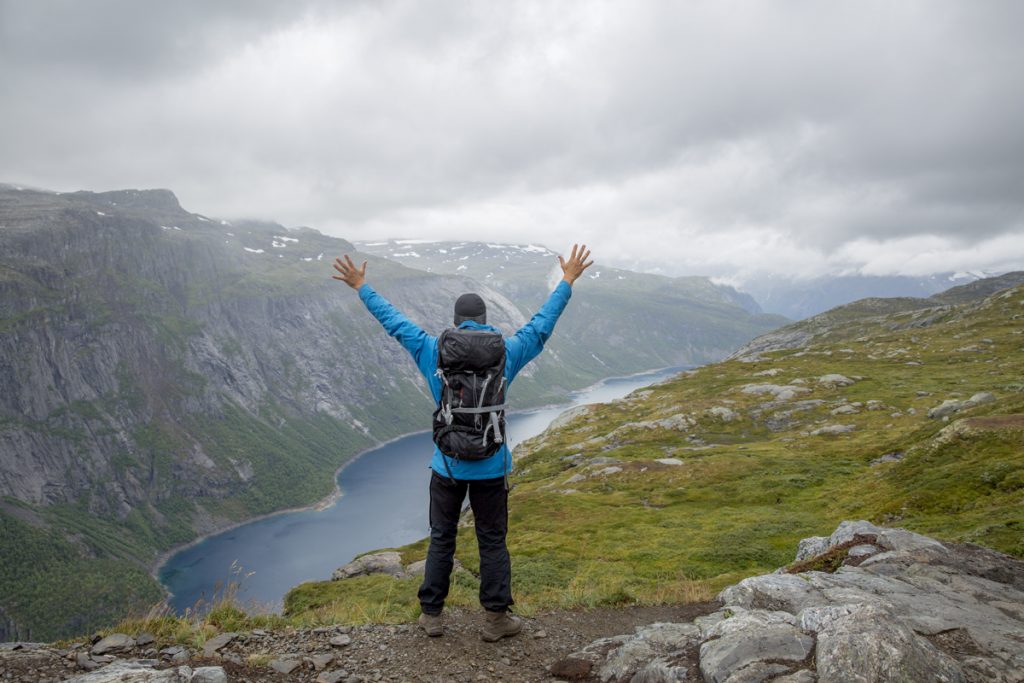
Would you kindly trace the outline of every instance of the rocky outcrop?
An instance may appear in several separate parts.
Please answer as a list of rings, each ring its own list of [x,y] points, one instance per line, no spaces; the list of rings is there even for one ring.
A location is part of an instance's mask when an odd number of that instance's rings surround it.
[[[602,682],[664,683],[697,680],[727,683],[771,681],[834,682],[934,681],[979,683],[983,681],[1024,682],[1024,562],[978,546],[945,543],[901,529],[884,528],[863,522],[843,522],[832,535],[801,540],[796,564],[772,574],[748,578],[720,593],[720,610],[686,624],[658,624],[638,629],[635,634],[601,639],[573,654],[570,660],[578,660]]]
[[[966,400],[949,399],[928,411],[928,417],[934,419],[941,418],[945,418],[958,412],[964,410],[995,401],[995,396],[990,392],[978,392]]]
[[[401,554],[396,551],[385,551],[363,555],[345,565],[334,570],[331,579],[335,581],[373,574],[383,574],[398,578],[418,577],[423,575],[425,567],[425,560],[415,561],[406,566],[402,564]],[[453,568],[453,572],[463,569],[461,562],[455,558]]]

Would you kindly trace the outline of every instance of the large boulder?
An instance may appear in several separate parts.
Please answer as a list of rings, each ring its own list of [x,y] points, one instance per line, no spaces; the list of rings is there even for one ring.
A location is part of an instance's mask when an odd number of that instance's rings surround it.
[[[185,665],[164,669],[155,669],[150,661],[126,660],[119,660],[96,670],[67,679],[68,683],[191,683],[194,672],[190,667]]]
[[[772,681],[795,683],[930,681],[950,683],[992,681],[1024,683],[1024,652],[1019,635],[1024,632],[1024,561],[969,544],[948,544],[902,529],[880,527],[866,521],[845,521],[829,536],[802,540],[792,574],[785,570],[744,580],[720,592],[721,609],[681,626],[678,637],[662,639],[657,645],[640,628],[635,635],[601,639],[572,656],[588,660],[602,681],[687,681],[695,675],[670,668],[697,655],[704,680],[725,683]],[[835,571],[797,570],[802,566],[838,567]]]
[[[385,551],[361,556],[334,571],[332,575],[332,580],[340,580],[377,573],[399,576],[404,572],[400,553],[396,551]]]

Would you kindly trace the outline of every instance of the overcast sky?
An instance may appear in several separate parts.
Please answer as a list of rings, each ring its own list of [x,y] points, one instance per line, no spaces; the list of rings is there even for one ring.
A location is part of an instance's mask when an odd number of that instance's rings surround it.
[[[220,217],[260,217],[353,239],[392,237],[534,242],[559,249],[576,240],[590,243],[598,260],[688,274],[712,274],[742,280],[758,272],[812,276],[826,271],[916,275],[949,270],[1024,268],[1024,4],[1013,0],[698,2],[256,2],[0,0],[0,180],[60,190],[165,187],[174,190],[187,209]]]

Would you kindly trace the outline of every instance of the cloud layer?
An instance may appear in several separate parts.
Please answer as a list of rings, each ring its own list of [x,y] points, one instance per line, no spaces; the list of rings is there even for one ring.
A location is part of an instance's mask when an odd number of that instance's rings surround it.
[[[557,249],[577,239],[589,242],[602,260],[671,272],[712,274],[740,280],[757,272],[808,276],[835,271],[883,274],[1024,268],[1024,45],[1018,37],[1024,6],[1016,2],[660,2],[470,3],[446,2],[77,2],[0,0],[0,179],[54,188],[170,187],[192,209],[215,215],[267,217],[355,239],[399,236],[541,242]]]

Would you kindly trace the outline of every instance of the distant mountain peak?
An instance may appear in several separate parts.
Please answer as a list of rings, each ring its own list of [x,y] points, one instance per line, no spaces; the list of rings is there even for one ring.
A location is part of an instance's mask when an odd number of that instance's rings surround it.
[[[170,189],[127,189],[95,193],[88,191],[81,191],[65,194],[69,196],[84,199],[96,203],[120,207],[126,209],[150,209],[165,212],[178,212],[187,213],[181,206],[177,197]]]

